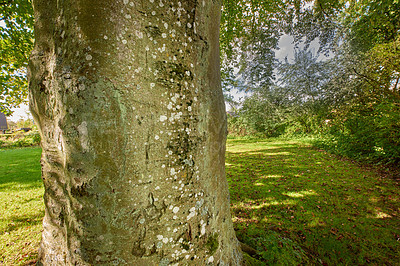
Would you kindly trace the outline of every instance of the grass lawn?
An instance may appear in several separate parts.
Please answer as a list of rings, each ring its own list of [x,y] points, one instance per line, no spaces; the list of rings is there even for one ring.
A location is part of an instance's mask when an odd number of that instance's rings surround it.
[[[293,265],[300,263],[326,265],[400,265],[400,190],[399,183],[345,160],[340,160],[333,156],[295,141],[229,139],[227,145],[227,175],[230,186],[232,215],[238,238],[242,241],[258,250],[260,259],[267,261],[272,265],[280,264]]]
[[[23,265],[36,258],[42,224],[42,218],[44,214],[43,193],[44,192],[41,179],[40,161],[41,148],[24,148],[20,149],[0,150],[0,251],[0,265]]]
[[[299,264],[340,265],[398,265],[400,261],[400,191],[398,183],[375,172],[358,166],[349,161],[340,159],[296,141],[229,139],[227,145],[227,175],[230,186],[232,212],[235,229],[240,240],[258,251],[257,258],[272,265],[280,264],[293,265]],[[41,220],[45,210],[42,201],[43,190],[40,175],[40,148],[26,148],[22,149],[0,150],[0,265],[23,265],[35,260],[41,231]]]

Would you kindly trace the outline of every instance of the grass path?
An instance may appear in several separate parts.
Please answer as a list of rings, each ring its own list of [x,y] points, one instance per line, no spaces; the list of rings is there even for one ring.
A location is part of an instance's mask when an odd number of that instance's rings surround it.
[[[239,240],[258,250],[257,258],[266,264],[277,265],[315,264],[324,265],[400,265],[400,187],[394,180],[386,178],[374,172],[360,167],[348,161],[339,159],[295,141],[267,140],[250,140],[230,139],[227,144],[226,169],[230,186],[233,221]],[[23,265],[35,259],[40,236],[43,207],[42,198],[43,190],[40,177],[40,148],[26,148],[11,150],[0,150],[0,265]]]
[[[346,160],[340,160],[328,154],[297,142],[273,140],[241,140],[229,139],[227,145],[227,155],[226,160],[228,181],[230,185],[231,203],[235,228],[240,240],[258,249],[260,258],[267,260],[272,264],[281,263],[290,265],[300,263],[331,265],[400,265],[400,193],[399,184],[376,173],[362,168]]]

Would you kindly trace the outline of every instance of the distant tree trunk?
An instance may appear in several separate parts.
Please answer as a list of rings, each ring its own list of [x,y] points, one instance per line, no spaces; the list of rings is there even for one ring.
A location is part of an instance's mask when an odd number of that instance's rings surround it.
[[[30,108],[41,131],[43,152],[42,159],[42,175],[45,188],[45,207],[44,229],[40,247],[39,264],[50,265],[229,265],[242,264],[242,256],[232,225],[229,207],[229,196],[224,169],[226,122],[224,104],[220,83],[218,38],[221,1],[201,0],[144,0],[140,1],[124,0],[105,1],[89,0],[34,0],[36,45],[30,61]]]

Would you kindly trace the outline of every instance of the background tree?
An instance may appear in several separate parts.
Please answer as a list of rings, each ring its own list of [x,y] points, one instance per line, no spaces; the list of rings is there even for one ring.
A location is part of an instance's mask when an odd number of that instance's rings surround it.
[[[332,71],[329,61],[325,62],[318,59],[318,53],[315,57],[312,51],[306,50],[295,51],[293,62],[291,62],[286,58],[284,62],[280,63],[277,68],[277,73],[278,77],[277,83],[280,88],[280,95],[285,103],[284,107],[286,110],[288,123],[296,123],[300,127],[295,130],[300,130],[305,133],[315,132],[321,126],[321,122],[323,121],[330,104],[332,95],[328,91],[327,85]]]
[[[238,82],[247,88],[250,87],[254,88],[270,85],[273,79],[273,72],[275,60],[275,53],[274,49],[278,49],[278,42],[283,33],[282,26],[284,21],[290,18],[286,11],[291,4],[291,1],[281,1],[277,0],[267,1],[258,0],[254,1],[240,0],[241,1],[223,0],[220,37],[223,81],[225,82],[224,90],[229,89],[231,85],[237,88]]]
[[[234,118],[238,121],[244,121],[246,125],[257,125],[257,132],[267,132],[265,125],[273,121],[271,114],[276,115],[268,109],[272,100],[271,95],[280,95],[280,102],[286,102],[279,113],[284,114],[286,133],[295,131],[316,134],[322,134],[327,148],[339,153],[354,157],[384,162],[398,162],[400,151],[398,131],[399,85],[399,56],[398,41],[400,8],[398,0],[388,1],[320,1],[290,1],[284,9],[287,14],[281,22],[280,30],[293,36],[295,44],[298,48],[302,47],[303,51],[296,53],[293,64],[287,61],[282,64],[275,64],[277,71],[277,86],[270,86],[266,83],[256,82],[247,88],[254,94],[244,101],[242,108],[239,112],[243,119]],[[307,55],[311,43],[319,42],[318,54],[330,55],[329,60],[320,61]],[[246,69],[249,73],[240,77],[255,77],[263,71]],[[267,72],[272,73],[267,64],[256,64]],[[270,62],[270,57],[259,57],[266,62]],[[259,51],[252,51],[252,55],[269,48],[264,47]],[[270,91],[279,89],[280,93],[276,94]],[[251,48],[258,49],[256,46],[246,45]]]
[[[219,1],[107,1],[79,0],[63,1],[35,0],[35,45],[30,64],[30,107],[41,133],[43,150],[42,161],[46,211],[39,258],[40,263],[48,265],[83,265],[106,264],[165,265],[177,263],[200,264],[238,265],[242,264],[242,255],[233,229],[229,207],[229,196],[224,169],[226,128],[225,111],[220,82],[218,39],[219,35],[220,5]]]
[[[0,111],[10,116],[11,110],[27,100],[27,92],[26,71],[29,55],[33,46],[33,15],[32,4],[30,0],[4,0],[0,2],[0,61],[1,65],[0,70]]]

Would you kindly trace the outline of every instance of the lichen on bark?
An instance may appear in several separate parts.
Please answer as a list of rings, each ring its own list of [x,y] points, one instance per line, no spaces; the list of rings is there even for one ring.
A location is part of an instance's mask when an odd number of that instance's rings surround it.
[[[218,32],[220,3],[216,1],[178,1],[148,0],[142,1],[34,0],[36,45],[30,61],[30,107],[42,134],[42,175],[45,188],[45,204],[46,208],[39,260],[43,265],[208,265],[241,265],[242,258],[232,225],[229,209],[229,197],[224,169],[226,122],[219,69]]]

